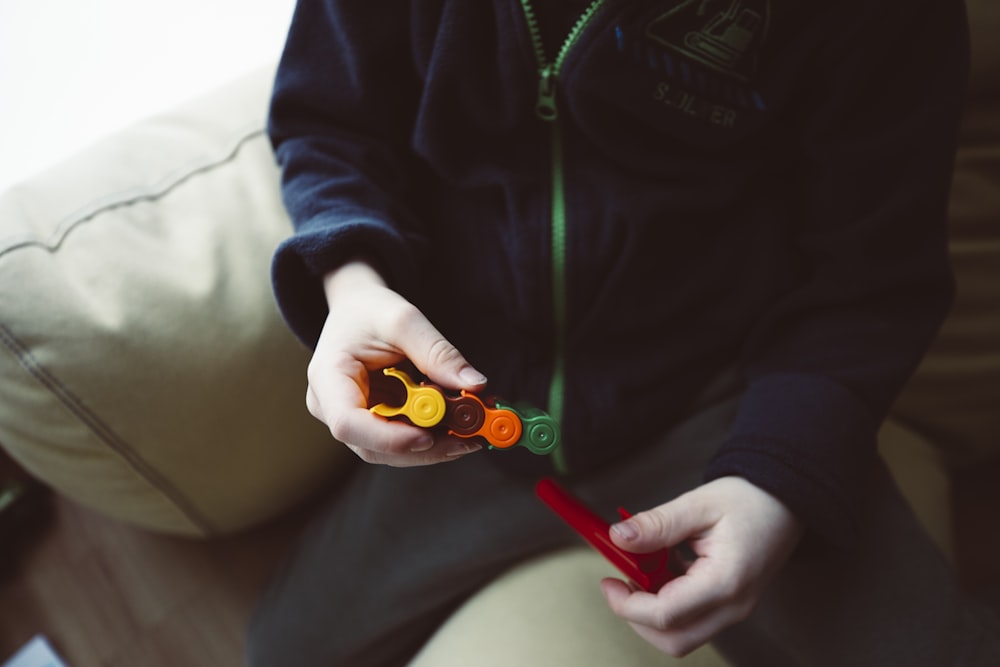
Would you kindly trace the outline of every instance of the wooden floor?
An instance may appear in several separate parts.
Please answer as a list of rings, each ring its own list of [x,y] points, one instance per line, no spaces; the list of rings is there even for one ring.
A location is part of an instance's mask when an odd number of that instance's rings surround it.
[[[243,635],[250,611],[261,584],[282,555],[305,519],[302,512],[248,534],[210,542],[192,541],[151,534],[105,518],[58,497],[53,497],[52,513],[41,531],[20,552],[21,567],[0,580],[0,664],[37,633],[45,634],[70,667],[237,667],[243,664]],[[979,590],[1000,585],[1000,531],[995,530],[1000,509],[1000,470],[981,470],[955,483],[957,550],[963,578],[970,589]]]
[[[70,667],[234,667],[243,664],[243,638],[249,614],[260,586],[292,539],[302,519],[296,516],[241,536],[206,542],[158,536],[105,518],[64,499],[53,497],[47,527],[20,551],[20,567],[0,580],[0,663],[38,633],[44,634]]]

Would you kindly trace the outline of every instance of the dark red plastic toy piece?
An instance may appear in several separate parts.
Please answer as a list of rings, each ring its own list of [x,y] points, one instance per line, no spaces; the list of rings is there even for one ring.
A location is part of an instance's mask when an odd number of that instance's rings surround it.
[[[617,547],[610,539],[610,525],[551,478],[544,478],[536,484],[536,494],[565,521],[625,575],[642,589],[654,593],[680,573],[672,561],[670,550],[666,548],[650,553],[633,553]],[[624,520],[631,515],[620,507],[619,512]]]
[[[483,402],[472,396],[464,393],[458,396],[445,394],[446,411],[444,420],[451,432],[455,435],[462,437],[471,437],[482,428],[486,421],[486,414]]]

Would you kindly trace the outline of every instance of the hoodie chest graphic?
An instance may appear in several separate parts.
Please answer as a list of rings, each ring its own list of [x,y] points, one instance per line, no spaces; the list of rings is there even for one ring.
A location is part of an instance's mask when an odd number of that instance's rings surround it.
[[[659,16],[646,27],[648,38],[675,53],[685,56],[723,76],[746,82],[751,80],[756,70],[756,51],[766,36],[769,11],[767,0],[687,0],[673,9]]]
[[[770,0],[684,0],[667,10],[645,20],[641,26],[616,27],[617,49],[656,75],[647,99],[667,111],[715,130],[732,130],[737,128],[745,114],[766,111],[765,102],[754,85],[758,68],[758,53],[767,37],[770,14]]]

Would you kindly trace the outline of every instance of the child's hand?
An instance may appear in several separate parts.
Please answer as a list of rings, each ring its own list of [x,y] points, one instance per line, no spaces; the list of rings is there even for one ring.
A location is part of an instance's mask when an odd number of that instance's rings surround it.
[[[685,655],[708,641],[725,627],[744,619],[750,614],[770,579],[783,565],[798,543],[802,533],[800,523],[780,501],[742,478],[728,477],[713,481],[672,501],[613,526],[611,534],[616,545],[633,552],[646,552],[687,541],[698,556],[685,574],[669,582],[655,594],[637,590],[616,579],[604,579],[602,588],[609,605],[615,614],[628,621],[642,637],[658,648],[676,657]]]
[[[326,276],[324,286],[330,311],[308,369],[307,406],[311,414],[326,424],[334,438],[346,445],[366,462],[403,466],[425,465],[450,460],[480,448],[477,444],[451,436],[442,436],[402,422],[389,422],[368,411],[369,374],[408,359],[434,382],[450,389],[482,390],[487,379],[472,367],[456,349],[431,324],[418,309],[387,287],[379,274],[363,262],[352,262]]]

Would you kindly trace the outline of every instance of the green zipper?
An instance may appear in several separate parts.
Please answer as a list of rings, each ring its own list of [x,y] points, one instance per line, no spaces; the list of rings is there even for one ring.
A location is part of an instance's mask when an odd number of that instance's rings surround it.
[[[565,388],[565,351],[567,306],[566,283],[566,222],[562,141],[556,101],[556,84],[565,60],[583,32],[607,1],[593,0],[576,22],[564,41],[554,60],[549,62],[542,42],[540,29],[530,0],[521,1],[538,67],[539,84],[535,110],[539,118],[551,124],[552,175],[551,188],[551,239],[553,312],[554,322],[554,366],[549,388],[548,413],[562,426]],[[561,444],[553,453],[553,464],[559,474],[569,472]]]

